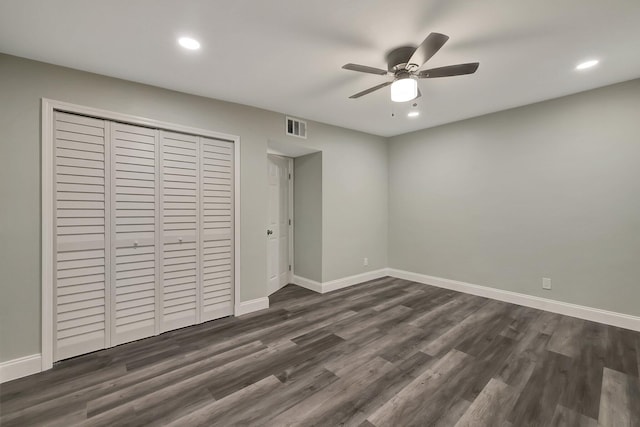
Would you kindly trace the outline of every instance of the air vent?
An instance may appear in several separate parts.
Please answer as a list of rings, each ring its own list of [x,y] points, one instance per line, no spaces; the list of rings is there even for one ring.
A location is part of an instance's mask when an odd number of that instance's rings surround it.
[[[307,137],[307,123],[301,120],[292,118],[287,116],[286,119],[286,135],[294,136],[306,139]]]

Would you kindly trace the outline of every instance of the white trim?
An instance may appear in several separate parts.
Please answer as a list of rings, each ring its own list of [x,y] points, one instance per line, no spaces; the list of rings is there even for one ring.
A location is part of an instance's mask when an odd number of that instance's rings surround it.
[[[293,279],[294,265],[294,226],[293,222],[294,218],[294,162],[293,158],[288,157],[288,172],[290,177],[288,181],[288,227],[288,249],[289,259],[288,261],[289,269],[287,277],[287,283],[291,283]]]
[[[37,373],[41,372],[43,364],[41,355],[39,354],[32,355],[19,358],[0,363],[0,383],[3,383]]]
[[[240,138],[237,136],[205,129],[192,127],[153,119],[121,113],[90,107],[43,98],[42,97],[43,109],[47,107],[50,112],[54,110],[78,114],[124,123],[143,126],[156,129],[160,129],[200,136],[209,137],[234,142]]]
[[[240,269],[241,261],[241,198],[240,194],[241,184],[241,163],[240,159],[241,151],[241,144],[239,136],[234,138],[234,157],[233,162],[234,176],[233,180],[234,212],[234,296],[234,316],[240,316],[239,310],[235,309],[239,304],[240,300],[241,267]],[[268,299],[267,304],[268,307]]]
[[[529,307],[582,319],[632,330],[640,331],[640,317],[564,302],[494,288],[416,273],[395,269],[388,269],[388,275],[393,277],[456,291]]]
[[[275,149],[268,147],[267,150],[267,154],[270,155],[274,155],[282,157],[288,157],[288,155],[287,154]]]
[[[55,250],[54,245],[53,205],[54,190],[53,183],[54,173],[53,110],[95,117],[102,119],[207,137],[233,142],[234,146],[234,306],[236,310],[235,315],[242,315],[237,309],[243,305],[237,303],[240,299],[240,288],[241,284],[240,273],[240,206],[240,137],[204,129],[197,128],[136,116],[43,98],[42,99],[42,126],[41,131],[42,151],[41,178],[42,194],[41,233],[42,255],[41,259],[42,269],[42,317],[41,321],[42,329],[42,355],[37,357],[41,364],[41,371],[51,369],[53,365],[53,330],[55,326],[53,308],[53,272]]]
[[[319,293],[323,293],[322,287],[322,283],[309,279],[300,276],[294,275],[292,281],[292,283],[299,286],[313,291]]]
[[[251,313],[257,311],[267,309],[269,308],[269,301],[268,297],[262,297],[255,299],[241,302],[235,306],[235,315],[240,316]]]
[[[388,272],[386,268],[373,271],[363,273],[334,280],[327,282],[322,282],[322,289],[323,293],[329,292],[351,286],[364,282],[381,278],[387,276]]]
[[[377,279],[388,276],[388,269],[385,268],[342,278],[322,283],[299,276],[293,276],[293,283],[299,286],[321,293],[326,293],[358,284],[368,281]]]
[[[53,329],[54,325],[53,318],[53,256],[55,252],[54,246],[53,207],[54,192],[53,188],[54,176],[53,159],[54,152],[53,145],[53,109],[48,100],[42,99],[42,119],[41,138],[42,142],[41,187],[42,206],[41,221],[41,247],[42,253],[41,282],[42,288],[41,292],[42,314],[41,320],[42,342],[41,370],[47,370],[53,367]]]

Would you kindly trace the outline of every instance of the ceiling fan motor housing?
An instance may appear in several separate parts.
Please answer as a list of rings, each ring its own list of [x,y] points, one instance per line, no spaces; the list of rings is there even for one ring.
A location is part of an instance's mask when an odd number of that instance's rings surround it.
[[[398,80],[402,79],[409,78],[412,76],[412,73],[409,71],[403,69],[395,72],[395,79]]]
[[[392,50],[386,55],[386,59],[388,66],[388,71],[394,73],[400,70],[404,70],[411,57],[416,50],[416,46],[404,46]],[[418,66],[415,67],[417,70]]]

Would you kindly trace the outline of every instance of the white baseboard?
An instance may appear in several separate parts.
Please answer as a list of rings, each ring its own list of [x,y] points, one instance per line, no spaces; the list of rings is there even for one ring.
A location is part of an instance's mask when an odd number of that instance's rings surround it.
[[[42,371],[41,354],[35,354],[33,355],[27,356],[0,363],[0,383],[3,383],[37,373]]]
[[[640,331],[640,317],[584,306],[539,297],[473,284],[390,268],[387,274],[393,277],[456,291],[529,307],[587,320],[632,330]]]
[[[292,279],[292,283],[304,288],[314,291],[318,293],[323,293],[322,287],[322,283],[309,279],[299,276],[294,275]]]
[[[336,290],[355,285],[364,282],[384,277],[388,275],[388,269],[384,268],[384,269],[377,270],[363,273],[322,283],[322,293],[330,292]]]
[[[299,276],[293,276],[293,283],[297,285],[319,293],[325,293],[351,286],[364,282],[384,277],[388,275],[388,269],[385,268],[342,278],[322,283]]]
[[[251,313],[257,311],[269,308],[269,301],[268,297],[261,297],[263,298],[252,299],[254,300],[243,301],[236,305],[234,315],[239,316]]]

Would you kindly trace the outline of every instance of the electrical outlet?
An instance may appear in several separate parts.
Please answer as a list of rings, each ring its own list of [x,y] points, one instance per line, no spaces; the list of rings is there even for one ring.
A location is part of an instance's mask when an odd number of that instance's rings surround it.
[[[552,289],[551,284],[551,279],[549,278],[543,278],[542,281],[542,288],[546,290],[550,290]]]
[[[370,265],[369,264],[369,262],[368,258],[365,257],[363,261],[363,265],[366,266]]]

